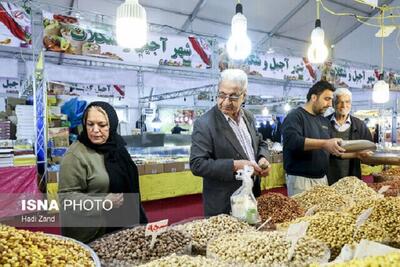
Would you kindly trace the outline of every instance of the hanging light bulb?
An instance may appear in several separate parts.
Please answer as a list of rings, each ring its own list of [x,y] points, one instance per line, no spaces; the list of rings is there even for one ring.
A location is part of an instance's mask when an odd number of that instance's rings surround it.
[[[380,80],[377,81],[374,85],[373,89],[372,98],[373,102],[378,103],[385,103],[389,101],[389,95],[390,97],[389,88],[389,84],[388,84],[383,80],[384,78],[384,72],[383,68],[384,64],[383,65],[384,53],[384,43],[383,39],[384,37],[385,36],[381,35],[381,71]],[[382,9],[381,16],[381,24],[382,30],[384,26],[383,24],[384,12]]]
[[[328,48],[326,46],[324,42],[324,31],[321,27],[321,22],[318,18],[315,23],[315,27],[311,34],[311,44],[308,50],[307,57],[308,55],[308,60],[312,63],[317,64],[324,63],[327,58],[329,54]]]
[[[383,80],[378,80],[374,85],[373,89],[372,98],[375,103],[384,103],[388,102],[389,98],[389,84],[388,84]]]
[[[144,8],[138,3],[138,0],[127,0],[117,8],[116,29],[116,38],[119,45],[126,48],[139,48],[146,44],[147,38],[147,23],[146,12]]]
[[[284,111],[287,112],[291,110],[291,107],[289,103],[286,103],[284,106]]]
[[[264,107],[262,111],[262,115],[264,116],[268,116],[269,115],[269,111],[267,107]]]
[[[250,55],[251,51],[251,41],[247,34],[247,20],[243,13],[243,7],[239,2],[236,6],[236,14],[233,16],[231,24],[231,35],[228,40],[227,45],[227,51],[230,58],[237,60],[241,60],[245,59]]]

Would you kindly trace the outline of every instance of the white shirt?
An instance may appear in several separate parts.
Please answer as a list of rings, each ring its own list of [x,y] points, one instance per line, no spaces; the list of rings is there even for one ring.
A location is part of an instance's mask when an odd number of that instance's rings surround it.
[[[351,124],[350,115],[348,115],[346,120],[344,124],[342,125],[340,125],[337,121],[335,117],[335,115],[333,115],[331,119],[331,120],[334,124],[335,129],[340,132],[344,132],[350,128]]]
[[[244,121],[243,116],[243,111],[241,110],[239,114],[238,123],[230,117],[227,115],[223,113],[225,117],[236,136],[238,140],[249,160],[255,162],[255,160],[254,149],[253,149],[251,136]]]

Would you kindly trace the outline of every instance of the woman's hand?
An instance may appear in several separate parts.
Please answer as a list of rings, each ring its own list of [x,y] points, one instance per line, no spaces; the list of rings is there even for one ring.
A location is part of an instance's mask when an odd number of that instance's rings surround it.
[[[120,208],[118,207],[122,206],[124,200],[123,195],[123,193],[109,193],[105,198],[106,200],[110,200],[113,204],[113,208]]]

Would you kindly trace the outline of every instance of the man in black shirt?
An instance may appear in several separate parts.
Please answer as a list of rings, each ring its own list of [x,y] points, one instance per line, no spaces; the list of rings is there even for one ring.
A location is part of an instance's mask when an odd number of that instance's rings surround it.
[[[179,126],[179,124],[177,124],[172,128],[171,133],[174,134],[179,134],[183,131],[190,131],[187,129],[185,129]]]
[[[304,107],[300,107],[291,111],[284,120],[282,125],[283,145],[284,168],[286,172],[286,181],[289,196],[300,193],[308,189],[317,184],[328,184],[327,177],[329,161],[329,154],[340,156],[346,151],[339,146],[341,138],[331,138],[329,120],[322,116],[327,109],[332,106],[333,93],[335,89],[329,82],[323,81],[319,81],[311,87],[307,95],[307,102]]]

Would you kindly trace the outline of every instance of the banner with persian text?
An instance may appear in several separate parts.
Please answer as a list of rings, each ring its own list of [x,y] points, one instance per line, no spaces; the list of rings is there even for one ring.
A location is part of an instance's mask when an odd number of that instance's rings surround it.
[[[178,36],[159,34],[150,34],[146,45],[139,49],[135,49],[123,48],[118,46],[113,34],[113,28],[103,24],[100,29],[98,25],[92,25],[88,22],[74,17],[55,14],[43,11],[43,21],[44,31],[43,42],[46,49],[50,51],[89,56],[101,58],[155,65],[181,66],[204,69],[211,68],[212,64],[211,60],[212,50],[212,40],[191,36]]]

